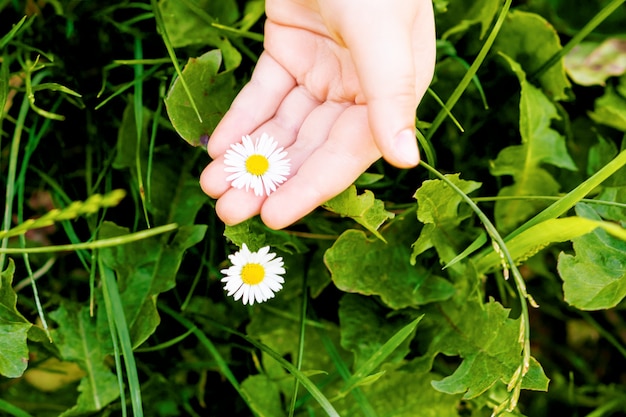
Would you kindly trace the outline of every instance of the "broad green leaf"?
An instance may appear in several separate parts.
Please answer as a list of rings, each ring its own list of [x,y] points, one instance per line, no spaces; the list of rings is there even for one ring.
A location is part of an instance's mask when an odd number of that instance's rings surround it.
[[[626,99],[617,93],[614,88],[608,86],[604,94],[594,102],[594,111],[589,113],[589,117],[597,123],[612,127],[621,131],[626,132]]]
[[[360,369],[366,361],[379,351],[386,341],[390,339],[393,335],[406,325],[406,316],[387,317],[388,310],[384,309],[380,304],[369,298],[353,294],[343,294],[339,304],[339,320],[341,328],[341,343],[342,347],[354,353],[354,369]],[[402,345],[396,347],[391,354],[387,356],[387,362],[400,362],[409,352],[410,339],[406,339]]]
[[[462,204],[462,198],[442,180],[426,180],[414,195],[418,203],[417,218],[426,225],[420,233],[419,238],[412,244],[413,250],[411,257],[411,261],[414,265],[417,257],[431,247],[436,249],[442,263],[446,263],[453,259],[466,245],[468,237],[459,227],[463,220],[469,218],[472,214],[467,205]],[[480,183],[472,181],[460,180],[460,173],[446,176],[451,181],[464,192],[468,194],[480,188]]]
[[[212,24],[217,23],[224,25],[230,25],[238,19],[239,13],[236,0],[222,0],[218,1],[206,0],[160,0],[159,5],[168,35],[173,47],[178,48],[193,45],[206,45],[216,47],[222,50],[227,70],[236,68],[242,59],[238,51],[232,47],[221,31]]]
[[[363,194],[357,195],[356,186],[352,185],[340,194],[323,204],[323,207],[342,216],[351,218],[371,232],[380,239],[385,240],[377,230],[385,221],[394,217],[394,214],[385,210],[384,204],[381,200],[377,200],[371,191],[365,190]]]
[[[607,79],[611,77],[620,76],[626,72],[626,40],[617,38],[609,38],[601,42],[582,42],[574,47],[564,58],[564,65],[569,75],[575,83],[586,86],[595,85],[605,85]]]
[[[427,373],[423,374],[399,370],[387,372],[374,384],[362,388],[377,416],[384,417],[459,417],[458,407],[461,400],[459,395],[450,396],[437,391],[429,384],[437,375]],[[349,416],[360,414],[347,412],[341,415]]]
[[[256,416],[263,417],[278,417],[286,415],[282,407],[281,396],[276,383],[265,375],[252,375],[246,378],[241,384],[241,390],[247,394],[247,403],[250,409],[254,411]]]
[[[500,8],[502,2],[498,0],[480,0],[469,3],[462,0],[452,0],[445,2],[445,12],[437,16],[437,26],[446,31],[440,36],[443,40],[464,33],[472,26],[478,24],[480,25],[480,39],[484,36],[491,24],[494,17]],[[440,3],[440,8],[444,5]]]
[[[595,219],[573,216],[564,218],[550,219],[542,222],[522,232],[506,242],[507,248],[514,261],[521,263],[542,249],[553,243],[570,241],[600,228],[607,232],[626,240],[626,231],[616,224]],[[478,273],[485,273],[492,269],[500,266],[500,256],[496,253],[492,251],[480,255],[474,260]]]
[[[541,16],[533,13],[516,10],[510,12],[493,45],[493,51],[502,53],[519,63],[526,73],[532,74],[536,71],[555,54],[562,49],[559,36],[553,26]],[[552,99],[557,101],[571,99],[571,85],[566,75],[562,59],[539,77],[539,82],[544,93]]]
[[[437,334],[428,350],[432,353],[442,353],[448,356],[457,355],[463,359],[458,368],[450,375],[438,381],[433,381],[432,385],[438,390],[451,394],[463,394],[463,398],[470,399],[479,396],[498,382],[508,384],[521,362],[522,345],[520,341],[520,319],[509,318],[510,312],[492,299],[486,304],[470,299],[462,303],[447,303],[439,307],[437,312],[425,315],[436,322]],[[547,378],[538,370],[533,370],[532,377],[526,384],[526,389],[544,389],[547,385]]]
[[[90,317],[88,305],[82,306],[73,303],[65,302],[56,310],[49,315],[58,325],[52,334],[62,358],[66,361],[76,362],[87,374],[81,381],[78,387],[79,395],[75,406],[60,415],[64,417],[83,415],[99,411],[119,396],[119,388],[118,381],[107,363],[111,352],[111,341],[106,332],[100,332],[96,318]]]
[[[233,226],[226,225],[223,235],[240,248],[245,243],[251,251],[256,251],[265,246],[269,246],[273,249],[277,249],[290,254],[303,253],[307,251],[307,246],[294,235],[290,234],[286,231],[270,229],[262,223],[258,217],[254,217],[245,221]]]
[[[219,72],[222,59],[222,55],[219,50],[212,50],[197,58],[191,58],[183,70],[182,74],[191,91],[192,96],[204,121],[199,121],[195,111],[191,106],[187,95],[179,79],[175,80],[167,95],[165,102],[168,114],[173,126],[183,139],[194,146],[202,145],[209,137],[229,107],[236,94],[235,79],[232,72]]]
[[[520,197],[531,195],[554,195],[559,192],[560,185],[541,165],[548,164],[570,170],[577,170],[576,165],[567,152],[564,137],[550,127],[553,120],[559,118],[555,105],[537,88],[528,82],[521,66],[507,56],[503,56],[518,77],[521,87],[521,92],[519,108],[520,114],[519,126],[522,144],[503,149],[491,166],[491,173],[496,176],[513,176],[514,184],[500,189],[499,196]],[[520,199],[497,201],[495,209],[496,225],[505,232],[511,231],[522,222],[545,206],[545,202]]]
[[[9,258],[9,262],[7,267],[0,275],[0,374],[6,377],[15,378],[22,376],[28,365],[29,355],[29,350],[27,344],[27,336],[32,324],[26,320],[16,307],[17,301],[17,295],[13,289],[12,284],[13,278],[15,271],[15,265],[13,260]]]
[[[620,240],[608,234],[606,230],[599,229],[587,234],[573,239],[575,255],[563,253],[559,255],[557,269],[563,281],[564,300],[571,305],[583,310],[596,310],[612,308],[622,301],[626,295],[626,235]],[[600,221],[601,217],[588,205],[580,204],[577,208],[577,213],[593,221]]]
[[[134,347],[140,345],[153,333],[160,321],[156,306],[158,295],[175,287],[177,271],[180,267],[185,251],[203,239],[207,227],[203,225],[181,226],[174,234],[166,238],[162,236],[150,238],[120,246],[102,249],[101,254],[104,263],[116,272],[121,296]],[[128,230],[105,221],[100,230],[99,238],[108,238],[128,234]]]
[[[342,291],[367,295],[378,295],[387,306],[396,309],[447,299],[454,293],[454,286],[448,281],[420,265],[411,266],[409,244],[410,235],[406,232],[414,223],[413,219],[407,218],[393,222],[386,230],[384,236],[388,243],[376,238],[369,239],[364,232],[355,230],[346,230],[325,253],[324,260],[331,273],[333,282]]]

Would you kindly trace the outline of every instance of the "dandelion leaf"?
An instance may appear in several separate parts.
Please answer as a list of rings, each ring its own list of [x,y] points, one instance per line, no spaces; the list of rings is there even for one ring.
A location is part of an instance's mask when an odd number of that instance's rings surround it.
[[[117,378],[107,364],[112,350],[110,334],[97,324],[99,320],[90,316],[88,307],[68,302],[64,302],[57,310],[50,313],[50,317],[58,324],[58,328],[54,330],[53,337],[63,360],[77,363],[86,374],[78,386],[79,395],[75,406],[62,413],[61,417],[77,416],[98,411],[116,399],[119,395],[119,387]]]
[[[160,321],[156,306],[158,295],[175,287],[175,279],[185,251],[203,239],[207,227],[203,225],[181,226],[173,235],[153,237],[117,246],[102,249],[101,254],[105,264],[116,272],[119,284],[121,298],[134,347],[140,345],[153,333]],[[99,239],[123,236],[128,234],[128,230],[106,221],[101,227]]]
[[[461,232],[459,226],[462,221],[470,217],[472,213],[468,206],[464,204],[461,196],[441,180],[426,180],[414,195],[418,203],[417,217],[425,225],[422,229],[418,238],[412,245],[413,251],[411,255],[411,263],[415,263],[418,256],[433,246],[437,251],[442,263],[446,263],[453,259],[463,248],[470,237]],[[479,182],[461,180],[459,174],[446,175],[451,182],[467,194],[478,189],[481,185]]]
[[[623,75],[626,71],[626,40],[617,38],[608,38],[601,42],[596,42],[592,41],[579,43],[565,56],[564,61],[565,67],[569,75],[575,83],[586,86],[595,85],[599,85],[604,86],[608,78]]]
[[[222,60],[221,50],[212,50],[197,58],[190,58],[183,70],[182,75],[190,91],[194,102],[202,118],[200,122],[179,77],[174,81],[165,99],[165,103],[168,115],[174,128],[185,141],[194,146],[204,145],[216,126],[228,109],[236,94],[235,79],[232,72],[227,71],[219,72]]]
[[[431,383],[437,390],[450,394],[462,394],[465,399],[475,398],[485,392],[499,381],[507,385],[522,362],[522,345],[520,341],[520,319],[513,319],[509,317],[510,312],[498,303],[492,300],[485,304],[472,300],[458,301],[444,304],[431,315],[426,312],[426,318],[436,322],[437,334],[429,348],[430,353],[442,353],[447,356],[460,356],[462,361],[458,368],[450,375]],[[525,389],[542,390],[547,389],[548,380],[540,369],[533,369],[532,375],[521,384]],[[533,366],[540,367],[537,362],[533,360]]]
[[[539,89],[528,82],[520,65],[507,56],[503,56],[518,77],[521,87],[521,93],[519,107],[520,114],[519,127],[522,144],[504,148],[491,165],[491,174],[497,176],[509,175],[513,178],[514,184],[501,188],[499,196],[518,197],[533,195],[554,195],[559,191],[560,185],[542,165],[547,164],[574,171],[577,169],[566,148],[564,137],[551,128],[551,121],[559,118],[555,105]],[[496,202],[495,213],[496,225],[505,232],[512,230],[535,213],[545,207],[545,202],[530,201],[521,198]]]
[[[17,295],[13,289],[12,284],[15,269],[15,265],[12,259],[9,259],[8,266],[0,275],[0,374],[6,377],[15,378],[22,376],[28,365],[29,356],[29,352],[27,344],[27,335],[32,326],[17,309]]]
[[[520,64],[524,71],[529,74],[533,74],[554,55],[562,49],[558,33],[552,25],[538,14],[516,10],[510,11],[493,45],[493,50],[504,54]],[[543,73],[538,80],[541,87],[547,96],[554,100],[567,100],[571,98],[571,83],[567,77],[563,60],[560,60]]]
[[[384,240],[378,229],[385,221],[394,217],[394,214],[385,210],[383,202],[375,198],[374,194],[370,190],[365,190],[361,195],[357,195],[356,187],[353,185],[332,199],[324,203],[323,207],[344,217],[349,217],[364,227],[380,239]]]
[[[564,300],[574,307],[584,310],[598,310],[612,308],[622,301],[626,295],[626,242],[610,235],[605,230],[597,229],[591,233],[573,239],[574,255],[562,252],[559,256],[557,269],[563,281]],[[590,205],[580,204],[575,207],[580,216],[600,221],[600,216]]]
[[[437,14],[437,26],[443,32],[442,39],[447,39],[464,33],[473,25],[480,25],[480,38],[484,36],[489,28],[494,17],[500,8],[502,3],[498,0],[480,0],[469,3],[462,0],[451,0],[446,2],[445,13]]]
[[[454,292],[454,287],[449,281],[420,265],[414,266],[410,264],[410,237],[405,231],[417,226],[414,218],[407,216],[392,222],[384,234],[387,243],[377,238],[370,238],[362,231],[352,229],[345,231],[325,253],[324,260],[331,273],[332,280],[338,288],[345,292],[379,296],[388,307],[395,309],[419,305],[449,298]]]

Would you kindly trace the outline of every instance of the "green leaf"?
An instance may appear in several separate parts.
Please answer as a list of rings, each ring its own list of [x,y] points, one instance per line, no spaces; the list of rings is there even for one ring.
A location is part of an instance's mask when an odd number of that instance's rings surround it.
[[[493,45],[493,51],[502,53],[519,63],[526,73],[531,74],[536,71],[555,54],[562,49],[559,36],[553,26],[541,16],[533,13],[516,10],[510,12]],[[547,96],[557,101],[571,99],[571,85],[566,75],[564,64],[562,59],[539,77],[539,83]]]
[[[224,234],[231,242],[240,247],[245,243],[251,251],[256,251],[265,246],[270,246],[271,248],[280,250],[289,254],[302,253],[307,252],[308,248],[304,243],[294,235],[282,230],[274,230],[269,228],[262,223],[258,217],[254,217],[245,221],[233,226],[226,225]]]
[[[501,5],[502,2],[498,0],[480,0],[469,3],[462,0],[451,0],[445,3],[446,12],[437,16],[437,26],[446,31],[441,36],[442,39],[447,39],[456,35],[464,34],[472,25],[480,24],[480,38],[484,37]]]
[[[180,267],[185,251],[202,240],[205,234],[207,227],[203,225],[181,226],[173,236],[163,237],[153,237],[121,246],[102,249],[101,254],[103,261],[107,266],[116,271],[123,305],[132,340],[135,347],[141,344],[153,333],[160,321],[156,306],[158,295],[175,287],[177,271]],[[109,238],[128,234],[128,230],[106,221],[102,226],[98,238]]]
[[[406,317],[402,316],[387,317],[388,311],[373,299],[353,294],[343,294],[339,304],[339,319],[341,330],[341,343],[342,347],[354,353],[354,369],[360,369],[366,361],[379,351],[383,344],[388,340],[406,324]],[[387,362],[400,362],[410,351],[409,344],[411,339],[405,339],[403,344],[397,346],[387,357]]]
[[[432,247],[436,249],[442,263],[446,263],[453,259],[465,245],[467,241],[467,234],[462,232],[459,227],[463,220],[471,217],[472,213],[459,195],[442,180],[426,180],[413,196],[417,199],[418,205],[417,218],[425,224],[418,238],[412,245],[413,249],[410,263],[415,264],[417,257]],[[472,181],[460,180],[460,174],[446,175],[446,177],[464,192],[468,194],[480,188],[480,183]]]
[[[596,310],[612,308],[622,301],[626,295],[626,240],[619,240],[600,229],[580,237],[573,239],[575,255],[561,253],[559,256],[557,269],[563,281],[564,300],[571,305],[583,310]],[[577,207],[577,214],[598,222],[601,218],[590,206],[580,203]]]
[[[615,89],[610,86],[606,88],[604,95],[595,100],[594,111],[589,113],[589,117],[597,123],[609,126],[624,132],[626,132],[626,99],[616,92]]]
[[[204,121],[200,122],[179,79],[175,80],[165,100],[167,112],[174,127],[184,140],[194,146],[198,146],[209,137],[229,107],[236,94],[235,79],[232,72],[218,72],[222,61],[222,53],[218,50],[212,50],[197,58],[190,58],[182,72],[184,78],[188,85],[195,103],[196,103]]]
[[[354,387],[358,385],[363,385],[363,381],[367,379],[380,365],[384,363],[389,356],[394,353],[398,347],[405,344],[411,340],[410,336],[414,336],[416,327],[423,317],[423,315],[402,327],[396,332],[378,348],[372,353],[362,365],[358,366],[356,371],[347,382],[342,392],[346,393]]]
[[[383,202],[376,199],[373,193],[366,189],[363,194],[357,195],[356,186],[352,185],[340,194],[323,204],[324,208],[338,214],[343,217],[350,217],[375,235],[375,236],[384,241],[382,235],[378,232],[378,228],[388,219],[394,218],[394,214],[385,210]]]
[[[467,300],[461,305],[449,303],[441,308],[439,317],[431,316],[440,326],[437,337],[429,348],[430,352],[440,352],[446,355],[459,355],[464,359],[454,373],[438,381],[433,381],[432,385],[438,390],[451,394],[462,394],[465,399],[475,398],[485,392],[499,381],[507,385],[521,363],[522,342],[520,344],[520,319],[513,319],[509,317],[510,312],[492,299],[486,305],[473,300]],[[534,389],[547,386],[547,378],[538,370],[533,370],[532,377],[526,385]]]
[[[560,185],[541,165],[546,164],[570,170],[577,170],[576,165],[568,154],[563,136],[551,128],[552,120],[559,118],[555,105],[537,88],[528,82],[521,66],[506,55],[502,55],[518,77],[521,86],[519,127],[522,141],[522,145],[511,146],[502,150],[491,166],[491,173],[496,176],[511,175],[515,184],[501,188],[498,196],[521,197],[529,195],[554,195],[559,192]],[[505,232],[511,231],[522,222],[543,208],[546,203],[539,200],[527,200],[521,198],[509,200],[497,201],[495,209],[495,218],[497,226]]]
[[[241,389],[247,396],[247,403],[250,409],[254,411],[256,416],[263,417],[277,417],[285,415],[282,405],[280,392],[275,382],[265,375],[251,375],[244,380],[241,384]]]
[[[98,411],[119,397],[119,387],[117,378],[107,364],[111,350],[111,339],[107,331],[100,331],[96,318],[90,317],[88,306],[80,306],[74,303],[64,302],[58,309],[50,313],[50,317],[58,324],[58,328],[53,331],[53,337],[61,355],[64,360],[77,363],[88,375],[81,380],[78,390],[80,393],[75,406],[65,411],[61,416],[65,417],[82,415]]]
[[[160,0],[159,7],[163,17],[163,21],[173,47],[178,48],[193,45],[206,45],[216,47],[222,50],[227,70],[236,68],[241,60],[241,56],[237,50],[232,47],[221,31],[216,28],[213,24],[229,25],[235,22],[239,16],[236,0],[228,0],[215,1],[207,0]]]
[[[369,239],[364,232],[356,230],[346,230],[325,253],[324,260],[331,273],[333,282],[342,291],[367,295],[378,295],[387,306],[396,309],[447,299],[454,293],[454,287],[448,280],[434,274],[421,265],[412,266],[410,262],[409,242],[410,236],[405,232],[416,225],[413,219],[406,218],[401,221],[394,221],[386,231],[384,236],[388,243],[376,238]]]
[[[12,284],[13,278],[15,271],[15,264],[11,258],[6,269],[0,273],[0,281],[0,374],[10,378],[16,378],[22,376],[28,365],[29,356],[29,352],[27,344],[27,336],[32,324],[26,320],[16,307],[17,301],[17,295],[13,289]]]

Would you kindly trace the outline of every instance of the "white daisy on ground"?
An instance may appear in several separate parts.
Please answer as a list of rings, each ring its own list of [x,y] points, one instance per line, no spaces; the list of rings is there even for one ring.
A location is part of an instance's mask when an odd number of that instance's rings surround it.
[[[285,158],[287,154],[282,147],[277,148],[278,144],[274,139],[265,133],[254,141],[249,135],[243,136],[241,143],[232,144],[230,149],[226,152],[224,162],[226,166],[225,171],[233,173],[226,178],[231,182],[232,187],[239,189],[244,188],[248,191],[251,187],[257,196],[269,195],[276,190],[278,185],[285,181],[290,172],[290,160]]]
[[[260,303],[274,297],[274,293],[280,291],[284,282],[282,275],[285,271],[282,257],[276,257],[275,253],[269,252],[270,247],[266,246],[255,252],[251,252],[244,243],[241,250],[229,256],[232,266],[220,271],[225,275],[221,281],[225,283],[224,289],[228,292],[227,296],[233,296],[235,301],[241,298],[244,305],[248,304],[253,305],[255,301]]]

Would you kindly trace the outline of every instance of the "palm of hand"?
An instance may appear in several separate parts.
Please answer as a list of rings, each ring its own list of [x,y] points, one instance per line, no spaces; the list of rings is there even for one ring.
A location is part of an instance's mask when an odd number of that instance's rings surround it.
[[[235,224],[260,213],[263,220],[269,227],[280,228],[289,225],[346,188],[377,159],[381,157],[381,151],[374,139],[368,114],[368,104],[363,91],[351,51],[341,44],[342,39],[331,35],[316,13],[308,9],[289,10],[288,4],[295,7],[290,0],[276,0],[265,3],[268,14],[265,31],[265,50],[256,66],[251,80],[240,93],[212,136],[208,146],[209,153],[214,159],[207,167],[201,177],[202,188],[208,195],[217,198],[216,211],[225,224]],[[226,178],[223,155],[232,143],[239,142],[242,135],[260,136],[264,132],[275,138],[287,151],[292,164],[291,177],[275,192],[268,197],[260,197],[241,189],[230,188]],[[272,5],[281,13],[273,13]]]

